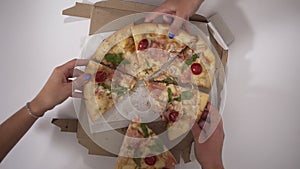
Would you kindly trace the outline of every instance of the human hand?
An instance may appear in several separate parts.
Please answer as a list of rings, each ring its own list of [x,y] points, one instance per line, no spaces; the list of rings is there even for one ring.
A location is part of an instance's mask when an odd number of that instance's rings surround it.
[[[208,103],[206,110],[203,115],[202,118],[199,122],[200,123],[195,123],[192,129],[192,133],[194,137],[194,149],[197,161],[199,162],[203,169],[224,169],[222,161],[222,153],[224,138],[224,133],[222,120],[220,115],[216,109]]]
[[[81,70],[74,68],[77,66],[84,66],[88,64],[88,60],[82,59],[74,59],[62,65],[55,68],[48,80],[42,89],[39,93],[30,103],[30,109],[32,113],[38,116],[42,116],[47,110],[51,110],[57,105],[61,103],[71,96],[76,97],[82,97],[82,93],[76,92],[74,90],[81,90],[81,88],[87,81],[92,76],[89,74],[84,74]],[[75,80],[70,80],[70,78],[75,78]]]
[[[164,2],[158,7],[153,10],[153,12],[157,12],[170,14],[184,19],[187,20],[197,11],[201,4],[204,0],[188,0],[190,1],[182,0],[167,0]],[[169,37],[172,38],[174,37],[177,31],[181,26],[183,21],[181,20],[183,19],[174,18],[174,19],[170,27],[169,33]],[[158,13],[153,13],[146,17],[145,22],[149,22],[153,20],[161,14]]]

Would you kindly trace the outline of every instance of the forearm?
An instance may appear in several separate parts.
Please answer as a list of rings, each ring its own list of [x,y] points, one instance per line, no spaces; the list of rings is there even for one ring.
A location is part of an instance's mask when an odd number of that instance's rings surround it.
[[[202,168],[203,169],[224,169],[223,162],[222,163],[222,158],[209,158],[209,160],[203,161],[199,161],[198,159],[198,161],[200,164]],[[209,156],[209,153],[206,154]]]
[[[201,165],[202,169],[224,169],[224,168],[223,164],[214,164],[216,165],[209,166],[205,166]]]
[[[25,106],[18,111],[1,124],[0,129],[0,133],[1,137],[0,142],[0,163],[9,152],[17,143],[31,127],[37,119],[31,116],[28,112]]]

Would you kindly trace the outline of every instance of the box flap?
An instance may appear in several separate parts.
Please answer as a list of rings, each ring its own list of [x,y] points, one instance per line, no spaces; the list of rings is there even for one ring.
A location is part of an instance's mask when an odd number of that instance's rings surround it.
[[[90,4],[80,3],[76,2],[75,6],[72,7],[67,9],[63,10],[62,14],[65,15],[81,17],[86,18],[91,18],[91,13],[94,6]]]
[[[137,13],[133,11],[121,10],[112,8],[98,7],[94,7],[93,9],[92,16],[90,24],[90,30],[89,35],[95,34],[96,32],[99,33],[98,30],[108,23],[112,21],[127,15]],[[114,30],[108,29],[101,29],[101,32],[105,32],[112,31]],[[119,29],[122,27],[117,27],[114,29]],[[122,26],[121,23],[120,26]]]
[[[140,3],[131,2],[127,1],[115,0],[110,0],[108,1],[103,1],[95,3],[94,7],[99,7],[110,8],[117,9],[125,11],[142,12],[149,12],[153,10],[156,6],[148,5]]]

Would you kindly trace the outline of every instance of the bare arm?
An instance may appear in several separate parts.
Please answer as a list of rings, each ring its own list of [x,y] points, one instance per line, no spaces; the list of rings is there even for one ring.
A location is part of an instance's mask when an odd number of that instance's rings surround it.
[[[45,85],[36,97],[32,101],[27,104],[29,109],[29,110],[24,106],[0,125],[0,136],[1,134],[0,143],[0,163],[9,152],[17,143],[31,127],[38,118],[37,117],[43,116],[46,111],[53,109],[57,105],[61,103],[71,96],[76,96],[80,97],[82,93],[74,93],[72,89],[72,82],[68,78],[77,77],[76,84],[79,89],[91,76],[88,74],[84,74],[80,70],[74,69],[76,65],[81,66],[86,65],[88,61],[86,60],[78,60],[74,59],[59,67],[55,68],[53,72]]]
[[[194,138],[194,148],[197,161],[199,162],[203,169],[224,169],[223,163],[222,160],[222,151],[223,147],[224,137],[223,123],[221,117],[216,109],[208,103],[208,109],[209,113],[207,118],[210,120],[206,120],[206,117],[201,119],[199,123],[197,123],[193,126],[192,131]]]

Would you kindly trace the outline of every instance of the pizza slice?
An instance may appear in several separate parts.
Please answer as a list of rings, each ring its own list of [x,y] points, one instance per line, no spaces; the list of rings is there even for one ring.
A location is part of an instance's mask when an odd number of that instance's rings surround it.
[[[163,143],[153,131],[145,124],[132,121],[129,126],[126,133],[117,161],[116,169],[175,169],[176,160],[172,154],[171,154]]]
[[[202,87],[207,89],[211,88],[213,82],[215,69],[216,68],[215,57],[214,55],[202,38],[198,37],[198,40],[194,48],[186,47],[178,56],[169,66],[166,70],[166,74],[170,74],[175,78],[182,84],[192,84],[198,87]]]
[[[195,122],[199,120],[204,110],[209,98],[208,94],[192,89],[180,87],[173,85],[168,85],[167,91],[168,95],[168,104],[166,110],[163,114],[168,124],[167,126],[168,132],[168,136],[170,140],[174,140],[183,135],[188,133],[192,127]]]
[[[165,64],[169,61],[172,56],[177,56],[187,45],[185,44],[192,44],[195,38],[189,35],[183,31],[180,31],[179,35],[172,39],[171,40],[168,36],[169,25],[165,24],[144,23],[139,25],[132,26],[132,31],[133,37],[135,44],[135,49],[137,52],[137,57],[139,61],[141,67],[143,67],[141,72],[139,73],[138,77],[141,78],[149,77],[154,74]],[[189,38],[181,38],[184,36]]]
[[[148,89],[151,94],[150,96],[155,99],[154,106],[158,111],[162,109],[161,114],[162,120],[167,122],[168,136],[170,140],[174,140],[188,132],[191,128],[195,121],[200,119],[201,115],[204,110],[209,98],[208,94],[201,92],[197,90],[183,87],[169,83],[170,81],[173,82],[171,78],[167,78],[166,82],[164,81],[165,79],[160,82],[147,82]]]
[[[131,31],[131,25],[129,25],[117,31],[110,36],[102,42],[92,57],[92,59],[99,63],[100,63],[109,67],[113,69],[117,69],[121,71],[130,75],[134,76],[139,72],[140,64],[137,59],[134,40]]]
[[[99,64],[92,61],[90,61],[87,66],[85,72],[92,75],[91,79],[84,86],[84,94],[86,106],[88,112],[92,121],[96,121],[106,112],[111,109],[114,105],[122,100],[126,94],[134,88],[136,83],[136,79],[117,70],[114,70],[104,65]]]

